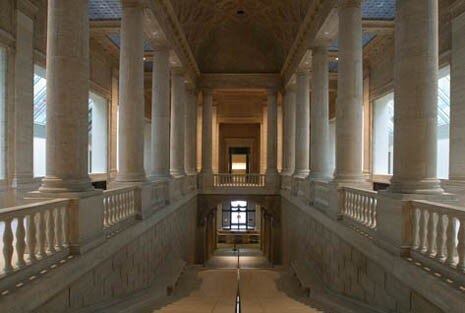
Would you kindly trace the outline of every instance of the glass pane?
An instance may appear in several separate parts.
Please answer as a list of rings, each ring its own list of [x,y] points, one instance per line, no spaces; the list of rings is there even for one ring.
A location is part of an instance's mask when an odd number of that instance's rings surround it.
[[[438,178],[445,179],[449,178],[449,149],[450,115],[450,67],[447,66],[439,70],[438,91],[438,115],[437,120],[438,124],[437,133],[437,174]]]
[[[34,96],[34,110],[33,114],[34,118],[33,133],[33,165],[34,177],[43,177],[46,173],[46,84],[45,69],[36,65],[34,67],[34,84],[33,88]]]

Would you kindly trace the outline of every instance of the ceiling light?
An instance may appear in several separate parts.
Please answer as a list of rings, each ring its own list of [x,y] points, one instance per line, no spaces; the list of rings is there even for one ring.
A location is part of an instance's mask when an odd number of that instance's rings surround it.
[[[340,59],[337,57],[334,59],[337,61]]]

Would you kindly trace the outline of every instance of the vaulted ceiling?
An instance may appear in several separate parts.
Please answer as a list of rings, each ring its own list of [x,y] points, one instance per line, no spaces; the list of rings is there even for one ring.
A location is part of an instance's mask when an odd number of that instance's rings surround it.
[[[172,5],[181,24],[188,42],[198,62],[201,72],[227,72],[231,73],[240,72],[279,72],[282,65],[310,5],[313,0],[230,0],[171,0]]]

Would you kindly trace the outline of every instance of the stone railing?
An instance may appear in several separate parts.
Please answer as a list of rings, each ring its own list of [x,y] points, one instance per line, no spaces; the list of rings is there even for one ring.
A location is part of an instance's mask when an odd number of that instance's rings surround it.
[[[134,221],[137,213],[136,206],[136,195],[137,187],[127,187],[125,188],[118,188],[104,191],[103,196],[104,219],[103,223],[105,232],[108,234],[112,233],[116,230],[122,229],[124,225],[129,224]]]
[[[412,229],[413,240],[411,253],[412,257],[434,262],[427,262],[430,266],[435,267],[439,266],[442,269],[447,269],[455,271],[461,274],[465,274],[465,209],[452,206],[424,201],[410,201],[410,207],[412,211],[413,222]],[[463,282],[464,278],[462,275],[461,279]]]
[[[5,278],[27,267],[32,267],[36,264],[47,266],[46,260],[51,259],[56,260],[56,257],[61,257],[67,254],[69,250],[69,200],[64,200],[58,199],[15,207],[0,210],[0,233],[1,237],[0,248],[0,285]]]
[[[213,174],[213,187],[245,187],[249,188],[258,187],[265,187],[266,182],[265,178],[266,176],[262,174]]]
[[[377,223],[377,205],[378,201],[377,199],[378,193],[374,191],[350,187],[344,187],[340,189],[340,194],[339,198],[340,202],[340,214],[343,219],[347,219],[359,226],[372,231],[376,229]]]

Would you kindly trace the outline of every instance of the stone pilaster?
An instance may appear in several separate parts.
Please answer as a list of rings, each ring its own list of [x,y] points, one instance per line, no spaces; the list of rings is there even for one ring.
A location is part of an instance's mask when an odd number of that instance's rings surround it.
[[[295,122],[296,118],[295,113],[295,84],[294,84],[287,87],[285,92],[283,110],[283,175],[290,175],[294,172],[295,166]]]
[[[202,120],[202,168],[201,170],[202,174],[212,174],[212,111],[212,91],[209,89],[204,89],[203,92]]]
[[[170,76],[169,61],[169,50],[166,48],[158,48],[154,50],[153,59],[152,86],[152,155],[151,178],[157,179],[169,177],[170,161],[170,135],[169,131],[170,125],[170,85],[169,80]]]
[[[437,130],[438,46],[438,5],[436,0],[413,0],[397,2],[394,74],[395,106],[394,133],[394,168],[390,191],[396,193],[419,194],[441,194],[440,181],[436,178],[437,140],[436,136]]]
[[[309,69],[300,69],[296,74],[296,105],[295,112],[296,116],[295,125],[295,167],[294,176],[304,178],[308,176],[310,171],[309,168],[309,145],[310,127],[309,123],[310,118],[309,79]]]
[[[170,139],[170,174],[175,177],[181,176],[185,175],[184,160],[184,148],[185,126],[185,117],[184,112],[186,99],[185,94],[184,72],[178,68],[173,68],[171,79],[172,83],[171,94],[171,116]]]
[[[362,56],[362,31],[361,0],[345,0],[340,2],[339,15],[339,65],[336,132],[336,161],[335,180],[338,182],[364,182],[362,170],[363,126],[362,122],[363,118],[363,79]]]
[[[37,10],[33,4],[26,0],[19,0],[16,13],[16,45],[15,64],[14,99],[15,103],[14,108],[14,151],[13,180],[13,186],[19,189],[23,189],[31,186],[34,181],[33,176],[33,77],[34,73],[33,52],[34,16]]]
[[[47,112],[46,175],[39,190],[43,193],[54,193],[85,192],[93,189],[88,174],[88,108],[89,86],[89,28],[88,1],[78,1],[48,0],[47,55]]]
[[[277,144],[278,136],[277,113],[277,92],[274,90],[267,90],[267,113],[268,111],[267,118],[268,118],[267,123],[267,166],[266,175],[277,175]]]
[[[144,45],[143,20],[143,8],[135,4],[123,2],[123,7],[121,25],[120,68],[119,83],[119,172],[115,181],[122,182],[140,182],[145,180],[145,175],[143,158],[144,154],[144,134],[145,130],[144,113],[144,71],[143,67]]]
[[[311,120],[311,146],[310,150],[311,154],[311,178],[326,179],[331,176],[330,170],[329,147],[329,91],[328,87],[329,83],[328,54],[327,44],[312,48],[312,91],[311,112],[310,116]]]

